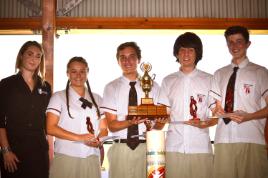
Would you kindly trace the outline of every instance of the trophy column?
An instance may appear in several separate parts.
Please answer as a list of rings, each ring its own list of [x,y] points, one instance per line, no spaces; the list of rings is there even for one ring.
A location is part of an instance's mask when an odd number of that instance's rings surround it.
[[[147,148],[147,178],[165,178],[165,136],[164,131],[157,130],[154,130],[146,132]]]

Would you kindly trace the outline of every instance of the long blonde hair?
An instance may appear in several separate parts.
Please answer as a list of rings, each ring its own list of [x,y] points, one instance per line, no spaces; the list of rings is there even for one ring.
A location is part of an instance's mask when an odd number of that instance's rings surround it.
[[[22,65],[22,57],[24,53],[29,47],[34,46],[36,47],[41,51],[42,55],[41,57],[41,61],[38,67],[34,73],[33,78],[35,80],[37,80],[38,75],[41,78],[42,84],[45,80],[45,60],[44,51],[42,45],[36,41],[28,41],[24,43],[20,49],[17,55],[15,67],[15,72],[16,72],[21,69]]]

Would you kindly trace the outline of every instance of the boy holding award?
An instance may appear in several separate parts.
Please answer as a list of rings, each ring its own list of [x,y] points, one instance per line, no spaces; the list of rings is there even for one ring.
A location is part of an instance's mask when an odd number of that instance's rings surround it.
[[[193,127],[192,124],[196,125],[206,123],[205,121],[208,117],[208,95],[211,83],[212,75],[204,72],[196,68],[197,63],[202,59],[202,43],[199,37],[195,33],[187,32],[178,37],[175,42],[173,50],[173,53],[180,65],[179,70],[165,77],[162,82],[158,103],[169,107],[170,111],[170,122],[166,139],[166,178],[177,178],[182,177],[193,178],[197,177],[202,178],[210,178],[212,174],[213,158],[211,145],[209,135],[209,130],[206,128],[202,129],[197,127]]]
[[[268,164],[265,139],[264,134],[265,125],[268,107],[268,72],[266,68],[252,62],[247,55],[247,51],[251,44],[249,33],[248,29],[242,26],[232,26],[227,28],[224,34],[229,52],[232,57],[230,64],[219,69],[214,73],[212,86],[210,96],[217,101],[210,104],[210,108],[214,109],[216,114],[219,118],[215,138],[215,142],[214,173],[214,177],[221,178],[264,178],[268,177]]]
[[[141,60],[141,51],[138,45],[134,42],[126,42],[118,46],[116,55],[118,63],[122,71],[122,76],[112,81],[106,85],[104,90],[102,108],[105,112],[109,129],[112,133],[113,136],[117,136],[119,139],[115,140],[108,152],[108,158],[110,167],[109,170],[109,178],[141,178],[146,177],[146,141],[144,137],[138,137],[143,134],[146,130],[151,129],[150,126],[145,126],[144,122],[148,120],[147,118],[138,116],[139,114],[130,115],[129,108],[134,108],[135,111],[141,103],[141,98],[144,98],[145,96],[137,70],[137,68]],[[152,82],[151,87],[148,92],[148,98],[152,98],[155,103],[160,88],[156,82]],[[159,119],[156,121],[162,122],[166,120]],[[149,84],[148,80],[145,80],[145,84]],[[155,124],[155,127],[159,124]]]

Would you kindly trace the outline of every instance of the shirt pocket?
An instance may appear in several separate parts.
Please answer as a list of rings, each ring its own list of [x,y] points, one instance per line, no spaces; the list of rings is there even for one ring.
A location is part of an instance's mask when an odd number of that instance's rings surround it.
[[[241,82],[238,89],[239,93],[243,98],[244,99],[253,99],[255,95],[255,89],[256,85],[254,81],[252,81],[249,80]]]

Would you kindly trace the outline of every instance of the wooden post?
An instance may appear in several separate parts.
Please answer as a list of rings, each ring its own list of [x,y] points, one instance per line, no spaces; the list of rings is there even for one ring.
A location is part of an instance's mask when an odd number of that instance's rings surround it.
[[[55,25],[56,12],[55,7],[56,3],[55,0],[43,0],[42,17],[42,42],[44,49],[46,61],[46,79],[52,86],[53,89],[53,63],[54,49],[54,45]]]
[[[53,91],[53,66],[54,48],[54,44],[55,24],[55,17],[56,13],[55,9],[56,1],[54,0],[43,0],[42,15],[42,42],[45,54],[46,64],[46,79],[51,85]],[[52,136],[48,136],[47,139],[48,139],[49,147],[49,156],[50,162],[52,161],[54,154],[54,140]]]

